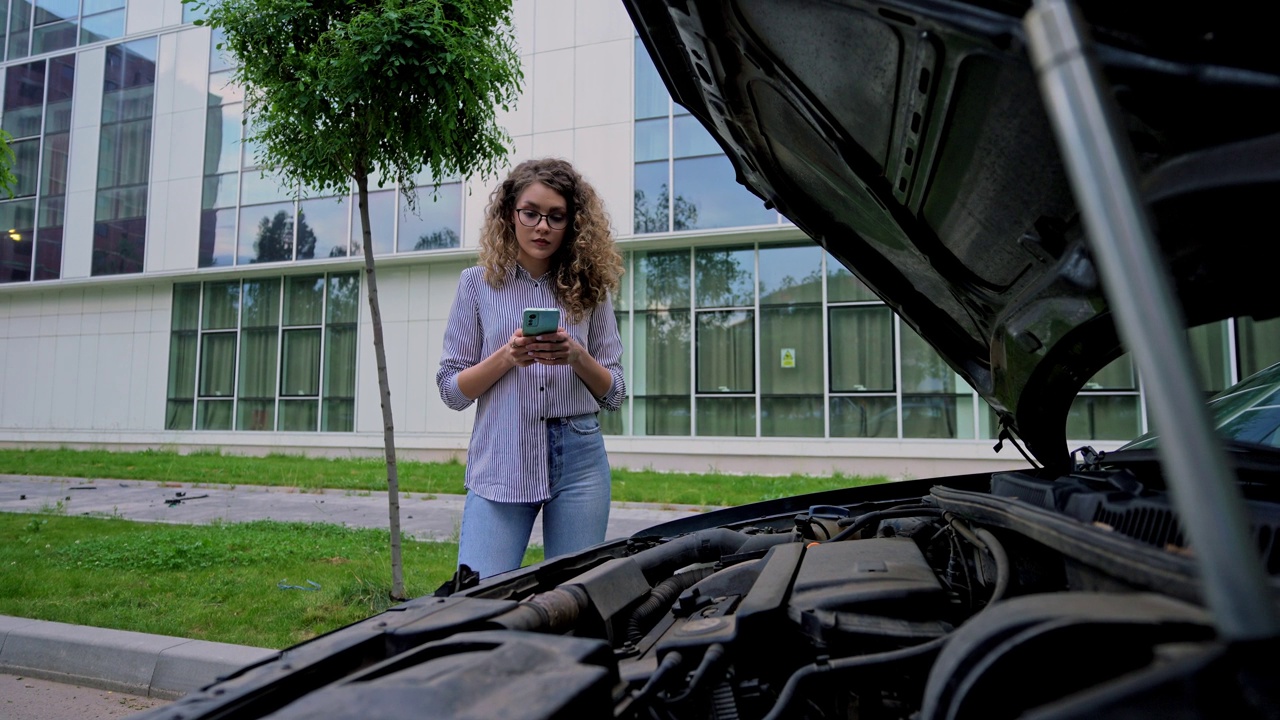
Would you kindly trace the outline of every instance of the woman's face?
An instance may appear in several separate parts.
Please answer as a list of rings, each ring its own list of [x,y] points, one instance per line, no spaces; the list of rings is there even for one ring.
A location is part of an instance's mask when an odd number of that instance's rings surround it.
[[[559,248],[565,235],[569,219],[566,200],[560,193],[539,182],[533,182],[520,193],[516,201],[513,220],[519,249],[517,261],[534,277],[539,277],[549,269],[550,259]],[[536,223],[531,227],[525,224],[531,221]],[[551,224],[559,225],[559,229],[551,228]]]

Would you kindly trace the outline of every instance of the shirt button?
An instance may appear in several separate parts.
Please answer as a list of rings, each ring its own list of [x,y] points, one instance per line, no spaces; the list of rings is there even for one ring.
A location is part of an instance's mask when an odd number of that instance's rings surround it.
[[[545,421],[546,418],[544,417],[540,417],[540,421]]]
[[[545,389],[545,387],[539,387],[540,391],[544,391]]]

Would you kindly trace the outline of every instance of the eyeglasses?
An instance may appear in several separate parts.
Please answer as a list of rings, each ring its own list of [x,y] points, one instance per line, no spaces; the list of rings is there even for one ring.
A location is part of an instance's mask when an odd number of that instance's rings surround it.
[[[544,217],[549,228],[555,230],[562,230],[567,226],[568,216],[562,213],[542,214],[530,209],[517,209],[516,214],[519,221],[522,225],[532,228],[537,226]]]

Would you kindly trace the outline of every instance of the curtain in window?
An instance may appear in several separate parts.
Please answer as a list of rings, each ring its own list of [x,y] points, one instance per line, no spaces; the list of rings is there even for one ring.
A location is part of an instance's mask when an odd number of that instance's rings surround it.
[[[831,392],[890,392],[894,390],[893,316],[890,310],[882,306],[831,307],[829,320],[830,326]]]
[[[697,317],[697,393],[754,393],[754,311],[718,311],[699,313]]]

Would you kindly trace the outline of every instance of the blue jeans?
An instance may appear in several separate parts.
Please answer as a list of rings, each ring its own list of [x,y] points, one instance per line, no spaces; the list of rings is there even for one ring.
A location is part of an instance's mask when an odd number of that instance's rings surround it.
[[[543,512],[544,555],[548,559],[573,552],[601,543],[605,537],[610,504],[610,468],[596,414],[585,414],[569,418],[554,418],[547,421],[549,460],[549,499],[541,503],[507,503],[488,500],[468,490],[460,530],[458,563],[467,565],[483,578],[520,567],[539,511]]]

